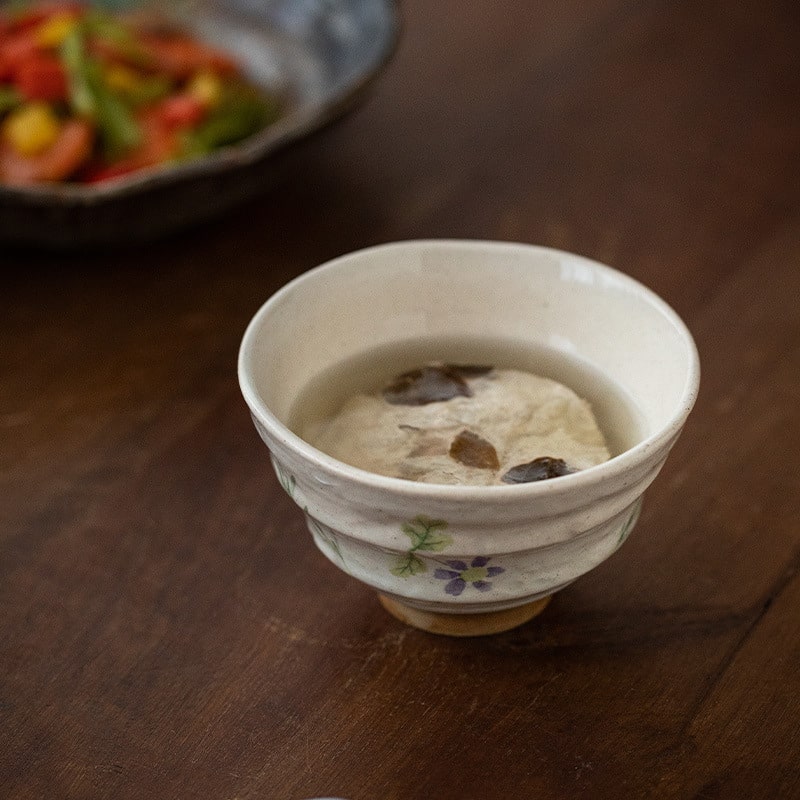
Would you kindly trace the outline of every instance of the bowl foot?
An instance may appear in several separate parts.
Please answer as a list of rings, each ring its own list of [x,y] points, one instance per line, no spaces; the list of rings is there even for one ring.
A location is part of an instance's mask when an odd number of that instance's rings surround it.
[[[504,632],[523,624],[541,613],[551,600],[552,594],[526,604],[499,611],[469,614],[453,614],[432,612],[410,607],[392,598],[379,594],[379,599],[384,608],[393,616],[404,623],[430,633],[458,637],[484,636]]]

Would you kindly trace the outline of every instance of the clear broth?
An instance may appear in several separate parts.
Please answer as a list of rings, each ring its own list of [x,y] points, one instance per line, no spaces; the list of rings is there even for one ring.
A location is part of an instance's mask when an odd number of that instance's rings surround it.
[[[458,338],[415,339],[378,347],[339,362],[310,381],[296,400],[289,417],[289,428],[301,438],[308,424],[333,417],[349,398],[358,394],[371,394],[377,392],[396,375],[431,362],[483,365],[525,371],[560,382],[589,402],[613,457],[631,448],[647,436],[644,417],[634,401],[625,391],[594,366],[575,356],[553,348],[508,340]]]

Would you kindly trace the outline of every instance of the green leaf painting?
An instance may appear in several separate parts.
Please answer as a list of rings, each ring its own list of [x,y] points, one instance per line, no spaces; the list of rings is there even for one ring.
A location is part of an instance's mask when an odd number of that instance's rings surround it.
[[[628,519],[622,527],[620,531],[616,545],[618,549],[624,542],[630,534],[637,520],[641,510],[642,502],[641,497],[636,503]]]
[[[412,552],[409,552],[398,559],[394,567],[390,570],[393,575],[404,578],[410,577],[425,571],[426,569],[424,562]]]
[[[273,462],[278,480],[281,486],[290,498],[294,499],[294,495],[296,484],[295,477],[291,474],[284,472],[283,468],[279,466],[277,462]]]
[[[425,572],[427,568],[424,561],[415,554],[419,551],[434,552],[441,552],[452,543],[452,538],[443,532],[448,526],[447,521],[428,518],[422,515],[418,515],[401,526],[401,530],[408,536],[411,542],[411,547],[405,554],[399,557],[390,571],[396,576],[405,578]]]
[[[452,538],[441,532],[448,527],[447,521],[430,519],[421,515],[402,525],[402,530],[411,540],[412,545],[411,551],[421,550],[435,552],[440,552],[452,543]]]
[[[343,566],[345,566],[345,560],[342,554],[337,540],[332,531],[324,526],[308,514],[308,508],[304,506],[304,511],[309,525],[316,537],[327,545],[327,546],[336,556]]]

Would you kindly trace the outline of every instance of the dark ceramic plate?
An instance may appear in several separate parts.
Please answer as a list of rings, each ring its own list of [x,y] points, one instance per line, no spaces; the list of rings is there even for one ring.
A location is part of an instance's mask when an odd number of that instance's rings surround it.
[[[351,108],[389,59],[397,39],[399,23],[395,0],[205,0],[186,4],[180,22],[200,37],[224,48],[237,58],[252,82],[288,97],[288,111],[277,123],[240,144],[199,159],[158,170],[152,170],[100,186],[55,185],[27,188],[0,186],[0,240],[60,247],[149,239],[219,214],[267,187],[273,172],[272,156],[285,145],[311,133]]]

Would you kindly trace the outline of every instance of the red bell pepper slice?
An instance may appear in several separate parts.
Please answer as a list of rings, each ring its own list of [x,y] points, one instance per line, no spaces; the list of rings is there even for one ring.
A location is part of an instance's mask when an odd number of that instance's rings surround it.
[[[44,54],[29,58],[18,65],[15,70],[15,84],[21,94],[31,100],[38,100],[54,102],[67,99],[68,90],[67,78],[63,67],[57,58]]]

